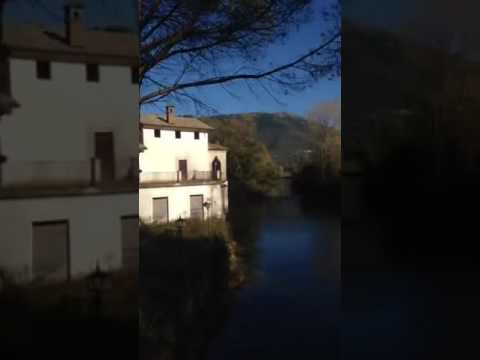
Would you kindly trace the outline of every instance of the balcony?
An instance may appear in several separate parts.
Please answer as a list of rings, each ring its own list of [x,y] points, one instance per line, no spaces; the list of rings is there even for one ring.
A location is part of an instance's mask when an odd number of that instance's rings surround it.
[[[216,182],[224,181],[227,179],[221,171],[215,173],[211,171],[194,171],[186,173],[180,171],[164,172],[150,172],[140,171],[140,185],[167,184],[178,184],[193,183]]]
[[[114,164],[103,164],[100,159],[93,158],[89,160],[69,161],[44,161],[22,162],[8,160],[0,166],[0,196],[4,197],[16,194],[20,196],[35,195],[39,192],[57,194],[81,192],[87,189],[99,191],[122,191],[129,188],[138,188],[138,158],[117,159]]]

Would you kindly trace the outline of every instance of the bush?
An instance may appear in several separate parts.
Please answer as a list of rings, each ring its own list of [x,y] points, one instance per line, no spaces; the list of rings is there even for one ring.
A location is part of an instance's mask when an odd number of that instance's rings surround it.
[[[84,359],[91,355],[90,349],[95,348],[96,355],[134,355],[139,349],[130,339],[137,337],[138,325],[137,279],[135,275],[124,273],[113,273],[111,279],[111,287],[105,290],[102,297],[103,301],[101,316],[97,317],[92,308],[92,296],[88,291],[85,279],[77,279],[67,283],[56,283],[40,285],[30,284],[20,286],[12,282],[0,292],[0,337],[3,341],[0,356],[7,358],[27,358],[32,348],[39,355],[45,354],[51,359],[64,358],[65,354],[61,349],[65,347],[77,349],[68,356],[72,359]],[[85,346],[79,346],[80,342]]]
[[[240,268],[234,243],[230,236],[230,232],[224,220],[211,218],[210,221],[187,220],[181,234],[174,224],[141,226],[141,274],[142,284],[140,296],[140,335],[143,346],[149,347],[158,344],[158,349],[152,351],[156,357],[171,356],[181,357],[185,352],[198,353],[223,321],[225,310],[229,303],[230,292]]]

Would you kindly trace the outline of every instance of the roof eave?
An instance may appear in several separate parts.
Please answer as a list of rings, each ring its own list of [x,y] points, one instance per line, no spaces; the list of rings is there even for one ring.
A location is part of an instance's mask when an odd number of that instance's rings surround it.
[[[143,128],[150,129],[157,129],[178,130],[198,131],[209,132],[215,129],[212,128],[203,128],[189,127],[173,126],[175,125],[170,126],[161,124],[141,124]]]

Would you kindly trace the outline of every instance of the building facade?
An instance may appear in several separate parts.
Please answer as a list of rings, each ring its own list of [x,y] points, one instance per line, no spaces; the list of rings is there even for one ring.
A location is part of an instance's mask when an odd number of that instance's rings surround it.
[[[137,34],[88,29],[85,24],[85,9],[77,4],[65,7],[65,28],[53,31],[36,26],[3,27],[3,43],[8,50],[7,65],[10,93],[21,106],[9,115],[4,116],[0,125],[0,152],[7,158],[0,168],[0,226],[2,230],[0,245],[0,268],[5,268],[19,280],[46,279],[66,279],[90,272],[99,264],[104,270],[136,266],[138,245],[138,123],[138,39]]]
[[[223,217],[228,210],[227,149],[220,144],[209,144],[209,133],[213,128],[195,118],[176,116],[175,107],[167,106],[165,118],[151,114],[141,116],[140,129],[140,146],[139,163],[140,167],[139,196],[139,211],[140,219],[146,223],[164,223],[189,218],[205,219],[209,217]]]

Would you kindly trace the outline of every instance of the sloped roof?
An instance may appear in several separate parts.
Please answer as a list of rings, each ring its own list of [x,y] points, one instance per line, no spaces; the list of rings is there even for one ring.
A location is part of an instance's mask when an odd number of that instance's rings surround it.
[[[226,151],[228,148],[224,146],[219,144],[209,143],[209,148],[207,149],[212,150]]]
[[[192,117],[186,117],[176,116],[175,123],[173,124],[167,122],[164,118],[159,116],[155,114],[142,114],[141,117],[140,123],[145,126],[149,127],[158,128],[183,129],[202,130],[208,131],[209,130],[213,130],[213,128],[197,119]]]
[[[83,46],[79,47],[70,46],[67,42],[64,30],[48,30],[36,25],[11,26],[4,26],[3,33],[3,44],[16,53],[34,52],[76,55],[104,56],[117,57],[138,58],[138,36],[134,33],[87,29],[82,32],[85,40]]]

